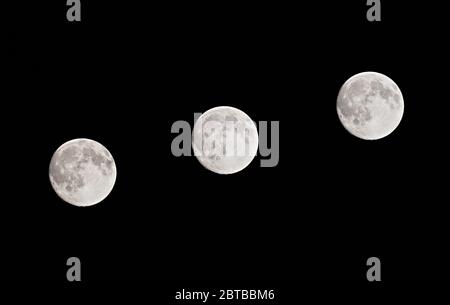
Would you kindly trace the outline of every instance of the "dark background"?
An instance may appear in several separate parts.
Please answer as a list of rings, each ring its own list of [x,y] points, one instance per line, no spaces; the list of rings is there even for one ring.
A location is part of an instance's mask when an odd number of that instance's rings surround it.
[[[102,1],[82,1],[82,22],[67,22],[65,0],[58,4],[22,4],[7,33],[8,66],[2,105],[2,203],[0,224],[2,245],[1,258],[1,279],[49,279],[65,281],[67,257],[76,256],[82,260],[82,281],[135,279],[175,281],[190,280],[270,281],[340,279],[365,280],[367,257],[376,256],[382,260],[382,280],[443,279],[448,273],[446,244],[448,235],[447,193],[448,153],[447,49],[445,42],[447,24],[437,5],[414,5],[406,1],[382,1],[382,23],[367,22],[365,1],[316,1],[308,4],[273,1],[227,2],[219,1],[155,4]],[[193,114],[222,104],[240,108],[256,121],[280,121],[280,162],[276,168],[261,168],[259,155],[245,171],[224,177],[207,171],[192,157],[174,157],[171,153],[171,124],[180,119],[193,123]],[[389,137],[376,141],[364,141],[350,135],[339,123],[334,103],[341,85],[351,76],[362,71],[377,71],[391,77],[402,90],[406,108],[401,124]],[[116,161],[118,176],[113,192],[102,202],[90,208],[78,208],[62,202],[52,190],[48,177],[48,167],[52,154],[63,142],[80,137],[95,139],[109,149]]]

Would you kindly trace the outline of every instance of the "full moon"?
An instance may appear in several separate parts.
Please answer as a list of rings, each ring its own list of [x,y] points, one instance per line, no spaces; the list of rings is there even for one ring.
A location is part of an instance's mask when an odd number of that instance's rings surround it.
[[[366,72],[355,75],[346,81],[340,90],[337,100],[337,110],[339,118],[345,129],[355,136],[367,140],[375,140],[385,137],[394,131],[399,124],[402,118],[404,110],[404,103],[402,93],[396,84],[388,77],[382,74],[374,72]]]
[[[196,122],[193,131],[193,139],[192,144],[195,156],[204,167],[216,173],[223,174],[232,174],[240,171],[250,164],[257,152],[258,146],[258,134],[256,126],[249,116],[239,109],[227,106],[219,106],[211,109],[202,114]]]
[[[104,146],[97,142],[89,139],[75,139],[65,143],[59,147],[53,155],[50,163],[49,172],[50,181],[53,188],[59,197],[63,200],[73,205],[85,207],[94,205],[106,198],[113,188],[116,178],[116,168],[114,160],[110,153]]]

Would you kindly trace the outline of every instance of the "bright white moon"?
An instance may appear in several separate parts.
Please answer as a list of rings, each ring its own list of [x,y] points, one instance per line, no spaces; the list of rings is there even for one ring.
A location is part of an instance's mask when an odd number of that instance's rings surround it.
[[[107,149],[98,142],[88,139],[75,139],[65,143],[56,150],[50,162],[49,173],[51,184],[53,188],[60,198],[69,203],[78,206],[90,206],[98,203],[107,197],[114,185],[116,178],[116,167],[113,158]]]
[[[366,72],[355,75],[345,82],[340,90],[337,101],[337,110],[339,118],[344,127],[353,135],[362,139],[373,140],[382,138],[393,132],[399,124],[402,118],[404,110],[404,102],[402,94],[397,85],[388,77],[382,74],[374,72]]]
[[[201,115],[194,125],[192,142],[194,153],[202,165],[206,168],[216,173],[223,174],[232,174],[240,171],[250,164],[257,152],[258,146],[258,134],[256,126],[249,116],[239,109],[227,106],[219,106],[211,109]]]

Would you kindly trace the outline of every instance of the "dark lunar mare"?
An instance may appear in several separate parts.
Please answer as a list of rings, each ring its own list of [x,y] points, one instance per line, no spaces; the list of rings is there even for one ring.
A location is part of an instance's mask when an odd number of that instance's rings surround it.
[[[57,151],[50,164],[50,174],[54,182],[59,186],[66,184],[65,189],[70,192],[74,192],[85,185],[83,177],[78,173],[85,165],[91,161],[96,166],[100,169],[103,175],[108,175],[108,171],[112,170],[113,161],[100,153],[98,153],[89,145],[81,149],[78,145],[65,148],[60,152],[60,156],[56,158]],[[74,170],[69,171],[65,166],[70,163],[75,163]],[[104,149],[105,156],[110,156],[110,154]],[[80,141],[79,145],[86,142],[84,141]],[[105,165],[106,169],[101,165]]]

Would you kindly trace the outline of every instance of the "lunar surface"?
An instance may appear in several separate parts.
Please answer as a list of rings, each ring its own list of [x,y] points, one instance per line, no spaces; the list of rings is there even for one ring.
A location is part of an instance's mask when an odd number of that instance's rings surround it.
[[[199,117],[194,126],[192,143],[195,156],[204,167],[216,173],[223,174],[232,174],[240,171],[250,164],[257,152],[258,146],[258,134],[256,126],[249,116],[240,110],[232,107],[225,106],[221,106],[210,109]]]
[[[339,118],[344,127],[353,135],[362,139],[373,140],[382,138],[393,132],[399,124],[402,118],[404,110],[404,103],[402,94],[400,90],[393,80],[382,74],[374,72],[366,72],[355,75],[345,82],[340,90],[337,101],[337,110]]]
[[[116,167],[113,158],[107,149],[99,143],[95,141],[87,139],[75,139],[65,143],[57,149],[52,158],[50,163],[49,172],[50,181],[53,188],[60,198],[69,203],[78,206],[90,206],[98,203],[107,197],[114,185],[116,178]]]

